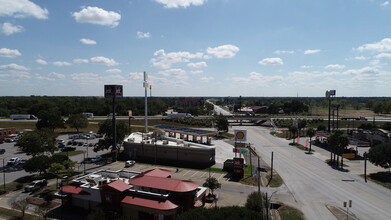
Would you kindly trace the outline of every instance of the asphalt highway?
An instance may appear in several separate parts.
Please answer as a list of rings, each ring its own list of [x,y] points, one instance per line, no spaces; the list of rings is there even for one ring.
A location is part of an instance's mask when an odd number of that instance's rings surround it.
[[[358,176],[345,171],[336,170],[327,165],[324,161],[310,154],[306,154],[302,151],[289,145],[287,140],[276,138],[270,135],[268,129],[259,127],[250,126],[248,127],[239,127],[236,129],[247,129],[247,142],[253,143],[257,151],[266,163],[270,164],[271,152],[274,152],[274,168],[282,177],[291,197],[287,199],[286,192],[281,192],[279,200],[302,210],[307,219],[336,219],[326,207],[326,205],[330,205],[343,207],[343,203],[352,200],[352,208],[348,209],[355,214],[359,219],[382,219],[386,220],[391,219],[391,191],[371,182],[365,183],[364,179]],[[279,191],[274,197],[279,198]]]

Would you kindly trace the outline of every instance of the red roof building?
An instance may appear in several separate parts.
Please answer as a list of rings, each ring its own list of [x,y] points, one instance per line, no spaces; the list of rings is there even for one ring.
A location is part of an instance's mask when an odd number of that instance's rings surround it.
[[[129,180],[129,183],[137,187],[146,187],[156,189],[164,190],[172,192],[188,192],[196,190],[198,188],[198,184],[192,181],[167,178],[162,177],[150,176],[141,174]]]
[[[156,169],[149,170],[142,173],[143,175],[148,176],[162,177],[167,178],[171,178],[171,171],[169,170],[158,168],[154,168]]]

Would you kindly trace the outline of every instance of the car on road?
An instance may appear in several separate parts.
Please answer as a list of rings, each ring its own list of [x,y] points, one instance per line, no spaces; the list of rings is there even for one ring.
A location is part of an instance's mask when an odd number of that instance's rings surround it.
[[[129,160],[125,162],[125,167],[130,167],[134,165],[135,163],[135,161],[133,160]]]
[[[18,163],[19,166],[22,166],[26,163],[27,159],[20,159]]]
[[[5,149],[0,149],[0,154],[4,154],[5,153]]]
[[[25,192],[30,192],[47,185],[47,180],[45,179],[40,179],[42,180],[37,180],[33,181],[29,184],[25,186]]]
[[[67,147],[62,148],[61,151],[64,152],[68,151],[72,151],[76,150],[76,147],[67,146]]]
[[[7,163],[7,166],[12,166],[17,165],[20,159],[17,157],[13,157],[15,158],[11,158]]]
[[[93,163],[98,162],[102,160],[102,157],[98,155],[99,156],[94,157],[96,158],[92,158],[89,160]]]

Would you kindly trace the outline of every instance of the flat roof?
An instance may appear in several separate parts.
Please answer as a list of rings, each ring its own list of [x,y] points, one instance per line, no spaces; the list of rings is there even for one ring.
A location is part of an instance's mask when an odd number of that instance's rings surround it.
[[[169,132],[173,132],[187,134],[197,136],[212,136],[217,134],[217,132],[215,131],[211,131],[198,129],[181,127],[172,125],[158,124],[160,125],[156,125],[152,127],[158,129],[160,129]]]

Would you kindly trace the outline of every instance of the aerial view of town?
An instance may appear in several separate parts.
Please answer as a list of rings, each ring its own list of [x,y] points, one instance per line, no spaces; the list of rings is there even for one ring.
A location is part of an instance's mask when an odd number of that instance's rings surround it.
[[[388,0],[267,1],[259,0],[0,0],[0,219],[129,220],[247,220],[391,220],[391,41],[391,6]]]

